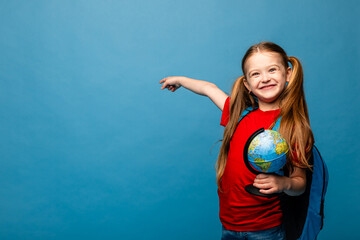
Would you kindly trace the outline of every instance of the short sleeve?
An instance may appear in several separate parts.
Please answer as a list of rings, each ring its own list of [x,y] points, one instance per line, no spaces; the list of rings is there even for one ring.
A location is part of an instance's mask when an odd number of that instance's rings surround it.
[[[224,126],[224,128],[227,124],[229,120],[230,113],[229,111],[229,107],[230,97],[228,97],[225,102],[222,113],[220,125]]]
[[[293,164],[298,166],[299,164],[299,160],[298,155],[296,151],[292,151],[291,154],[291,159],[293,163]]]
[[[305,166],[301,163],[299,158],[299,154],[294,150],[293,152],[292,150],[291,156],[292,164],[297,167],[302,168],[306,168],[306,166]]]

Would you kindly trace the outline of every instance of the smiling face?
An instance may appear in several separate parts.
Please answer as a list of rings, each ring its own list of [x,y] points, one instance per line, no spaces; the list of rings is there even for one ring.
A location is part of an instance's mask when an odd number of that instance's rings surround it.
[[[267,52],[257,52],[248,57],[245,63],[245,79],[244,83],[247,89],[253,93],[258,99],[259,104],[259,108],[264,111],[273,110],[279,108],[279,97],[285,88],[286,84],[289,80],[291,75],[291,68],[289,67],[286,69],[279,53],[271,52],[265,51]]]

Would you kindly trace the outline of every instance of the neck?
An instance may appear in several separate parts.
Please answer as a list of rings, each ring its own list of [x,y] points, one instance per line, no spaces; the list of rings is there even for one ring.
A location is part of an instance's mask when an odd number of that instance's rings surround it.
[[[262,111],[268,111],[275,110],[280,108],[280,104],[279,101],[276,101],[269,103],[259,101],[259,109]]]

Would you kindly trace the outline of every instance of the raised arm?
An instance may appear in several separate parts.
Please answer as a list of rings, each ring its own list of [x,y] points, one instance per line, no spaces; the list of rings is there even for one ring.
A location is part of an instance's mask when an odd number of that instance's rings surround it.
[[[175,76],[173,77],[168,77],[163,79],[158,83],[162,84],[161,89],[165,89],[166,88],[169,90],[173,92],[175,91],[182,86],[187,89],[197,94],[209,97],[219,109],[223,110],[224,103],[228,96],[214,84],[209,82],[189,78],[185,77]]]

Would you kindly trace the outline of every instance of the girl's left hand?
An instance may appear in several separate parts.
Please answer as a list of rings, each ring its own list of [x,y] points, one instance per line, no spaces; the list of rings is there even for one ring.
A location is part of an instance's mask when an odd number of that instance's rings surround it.
[[[282,192],[286,189],[288,188],[288,179],[287,177],[274,174],[261,174],[257,175],[254,181],[253,186],[259,188],[261,193],[268,194],[278,193]]]

